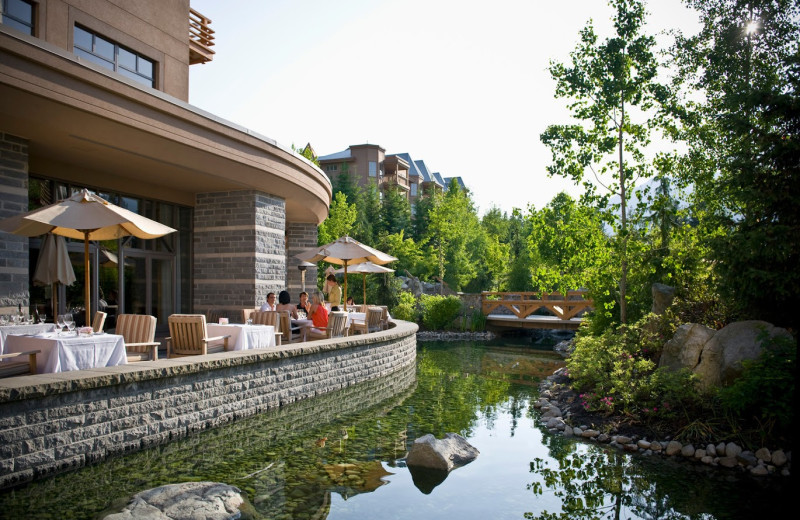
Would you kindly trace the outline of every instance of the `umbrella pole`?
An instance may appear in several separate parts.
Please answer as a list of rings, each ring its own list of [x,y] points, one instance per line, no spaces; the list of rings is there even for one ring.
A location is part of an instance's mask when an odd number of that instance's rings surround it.
[[[89,255],[89,232],[84,230],[84,235],[85,273],[85,321],[84,326],[88,326],[91,324],[90,315],[90,288]]]
[[[363,298],[362,302],[365,306],[366,304],[366,273],[362,273],[363,279]]]
[[[344,263],[344,298],[343,296],[344,302],[344,310],[347,311],[347,260],[345,260]]]

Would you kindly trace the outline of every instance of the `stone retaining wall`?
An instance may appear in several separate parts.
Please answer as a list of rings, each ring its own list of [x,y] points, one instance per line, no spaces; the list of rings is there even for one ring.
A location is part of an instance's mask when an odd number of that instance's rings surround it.
[[[136,451],[287,404],[381,377],[391,377],[394,372],[415,363],[417,325],[398,321],[393,329],[367,335],[287,345],[277,350],[240,351],[72,372],[0,379],[0,489],[99,461],[116,454]]]

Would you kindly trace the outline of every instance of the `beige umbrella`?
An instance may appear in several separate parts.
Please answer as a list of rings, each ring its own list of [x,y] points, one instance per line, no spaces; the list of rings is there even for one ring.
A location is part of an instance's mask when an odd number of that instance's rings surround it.
[[[85,300],[86,324],[90,324],[90,301],[89,240],[109,240],[131,235],[145,240],[163,236],[177,230],[110,203],[85,189],[72,196],[54,204],[0,221],[0,230],[24,236],[36,236],[48,233],[84,240],[85,268]]]
[[[365,245],[348,236],[344,236],[328,244],[309,249],[295,256],[302,261],[315,262],[324,261],[330,263],[344,266],[345,281],[344,290],[345,311],[347,308],[346,304],[347,296],[347,278],[348,266],[368,262],[378,265],[382,265],[397,260],[397,258]]]
[[[66,285],[70,285],[75,282],[76,278],[69,255],[64,237],[47,233],[43,240],[33,278],[33,282],[38,285],[53,286],[52,296],[53,316],[57,315],[57,301],[55,284],[60,283]]]
[[[351,273],[362,273],[363,277],[363,303],[366,303],[366,274],[371,273],[387,273],[394,272],[394,269],[389,268],[378,265],[371,262],[364,262],[355,265],[348,271]],[[344,272],[344,269],[339,269],[334,272],[338,274]]]

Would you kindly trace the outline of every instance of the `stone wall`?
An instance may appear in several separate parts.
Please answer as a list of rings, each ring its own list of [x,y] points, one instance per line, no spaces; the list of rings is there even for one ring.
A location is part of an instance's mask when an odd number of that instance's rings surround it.
[[[239,318],[242,308],[258,306],[264,303],[269,292],[278,292],[284,288],[286,274],[285,241],[285,201],[277,197],[251,190],[197,194],[194,212],[194,251],[193,304],[194,312],[207,313],[212,310],[232,318]]]
[[[316,224],[307,223],[288,222],[287,227],[286,263],[287,269],[286,286],[292,297],[292,301],[296,303],[303,286],[301,272],[297,266],[302,262],[295,256],[306,250],[317,246],[318,236],[318,228]],[[305,272],[305,290],[309,293],[317,287],[317,266],[307,268]]]
[[[99,461],[111,455],[136,451],[223,424],[373,379],[393,376],[396,371],[415,363],[417,325],[398,321],[395,327],[380,333],[287,345],[279,349],[240,351],[64,373],[0,379],[0,489]]]
[[[0,219],[16,215],[28,211],[28,141],[9,134],[0,133]],[[28,248],[29,238],[0,231],[0,314],[16,313],[20,304],[26,309],[29,303],[28,276],[29,253]]]

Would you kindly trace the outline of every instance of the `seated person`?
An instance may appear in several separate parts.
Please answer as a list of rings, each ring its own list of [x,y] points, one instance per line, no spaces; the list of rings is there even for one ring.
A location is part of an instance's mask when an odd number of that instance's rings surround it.
[[[354,310],[355,310],[355,306],[354,299],[353,297],[348,297],[346,301],[346,306],[349,311]]]
[[[313,326],[319,329],[325,329],[328,324],[328,312],[323,302],[323,296],[320,292],[316,292],[313,296],[309,312],[309,316],[311,317]]]
[[[289,311],[291,319],[298,319],[297,311],[297,307],[290,303],[290,297],[289,292],[284,290],[279,293],[278,298],[278,303],[275,309],[277,311]]]
[[[308,293],[304,291],[299,294],[299,302],[296,307],[296,310],[305,312],[307,316],[310,315],[310,311],[311,303],[308,299]]]
[[[267,301],[260,307],[260,311],[276,311],[276,297],[274,292],[270,292],[267,296]]]

